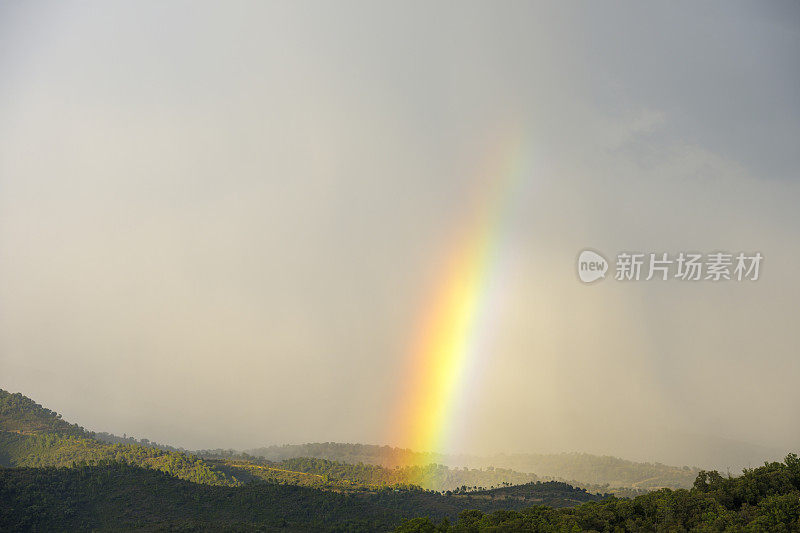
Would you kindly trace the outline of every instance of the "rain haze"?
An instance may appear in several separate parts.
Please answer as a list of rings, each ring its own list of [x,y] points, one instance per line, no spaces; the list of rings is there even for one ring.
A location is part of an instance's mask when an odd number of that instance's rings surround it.
[[[800,149],[800,9],[793,3],[546,4],[451,2],[226,3],[4,2],[0,4],[0,388],[27,395],[91,430],[125,433],[188,448],[249,448],[271,444],[336,441],[412,446],[392,431],[418,333],[447,271],[453,245],[469,232],[512,165],[517,177],[491,238],[498,265],[488,283],[499,295],[481,315],[482,338],[453,402],[448,453],[583,451],[672,464],[738,468],[800,448],[800,366],[797,315],[800,298]],[[586,286],[576,276],[576,257],[588,247],[613,260],[619,252],[759,252],[764,256],[758,281],[615,281],[612,269],[605,280]]]

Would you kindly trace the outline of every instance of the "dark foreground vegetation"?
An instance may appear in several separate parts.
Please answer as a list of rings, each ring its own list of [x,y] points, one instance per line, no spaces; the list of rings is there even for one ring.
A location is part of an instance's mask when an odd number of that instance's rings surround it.
[[[397,532],[552,532],[585,531],[619,532],[682,531],[800,532],[800,459],[794,454],[789,454],[783,463],[776,462],[754,469],[748,469],[740,477],[723,477],[717,472],[700,472],[691,490],[676,490],[664,489],[631,499],[608,498],[600,502],[589,502],[573,508],[559,509],[537,506],[520,511],[504,510],[488,513],[475,510],[463,512],[455,523],[427,518],[417,518],[406,522],[398,528]]]
[[[533,504],[537,497],[561,491],[561,497],[582,495],[570,486],[549,487],[544,483],[448,496],[427,491],[389,489],[355,492],[337,492],[286,484],[252,483],[236,487],[196,484],[159,471],[113,462],[98,465],[63,468],[22,468],[0,469],[0,531],[150,530],[209,531],[229,530],[248,531],[354,531],[447,532],[512,531],[551,532],[578,531],[800,531],[800,459],[790,454],[783,463],[771,463],[732,479],[713,472],[702,472],[691,490],[664,489],[631,499],[606,498],[565,509]]]
[[[505,508],[522,509],[534,503],[563,503],[566,499],[576,503],[598,498],[564,484],[555,482],[534,484],[520,490],[518,497],[494,497],[490,494],[444,495],[429,491],[390,489],[339,492],[286,484],[250,483],[235,487],[192,483],[159,471],[113,462],[96,465],[55,468],[22,468],[0,469],[0,531],[53,531],[142,529],[153,530],[238,530],[245,531],[281,529],[304,531],[391,531],[405,519],[423,514],[437,520],[452,519],[467,509],[482,509],[485,513]]]

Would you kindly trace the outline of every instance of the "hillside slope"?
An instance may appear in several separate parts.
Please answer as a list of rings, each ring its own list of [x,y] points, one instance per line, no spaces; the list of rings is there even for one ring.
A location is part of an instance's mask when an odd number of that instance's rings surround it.
[[[161,471],[181,479],[204,484],[234,486],[250,482],[293,485],[344,492],[375,491],[388,487],[451,490],[459,488],[475,490],[510,484],[522,484],[540,481],[536,475],[497,469],[481,470],[455,469],[433,464],[392,469],[363,463],[353,464],[313,458],[294,458],[276,462],[243,454],[233,454],[221,451],[204,451],[193,454],[167,446],[126,437],[121,438],[105,433],[91,433],[78,426],[62,420],[61,416],[20,394],[12,394],[0,389],[0,467],[66,467],[76,465],[108,463],[123,463]],[[559,492],[547,498],[550,503],[559,506],[575,504],[572,498],[563,499]],[[596,497],[583,491],[578,497],[581,502]]]
[[[94,464],[104,462],[119,462],[162,471],[179,478],[199,483],[219,485],[236,485],[237,480],[190,454],[168,451],[140,445],[118,444],[106,444],[95,439],[94,434],[86,431],[81,427],[62,420],[61,415],[42,406],[19,393],[12,394],[0,389],[0,467],[60,467],[78,464]]]
[[[42,406],[20,393],[10,393],[0,388],[0,429],[21,434],[53,433],[60,435],[70,435],[80,437],[87,437],[91,436],[84,429],[76,424],[71,424],[63,420],[61,415]]]

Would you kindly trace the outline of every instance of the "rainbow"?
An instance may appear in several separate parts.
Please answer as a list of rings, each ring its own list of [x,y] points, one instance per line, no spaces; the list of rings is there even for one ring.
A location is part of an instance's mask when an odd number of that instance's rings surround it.
[[[427,305],[410,350],[404,390],[398,402],[397,415],[391,418],[391,442],[422,452],[447,453],[452,451],[466,420],[462,402],[488,359],[487,343],[497,317],[508,261],[508,226],[525,176],[524,143],[520,141],[502,143],[503,148],[490,161],[480,180],[483,186],[475,194],[476,202],[470,211],[468,220],[454,242],[432,299]]]

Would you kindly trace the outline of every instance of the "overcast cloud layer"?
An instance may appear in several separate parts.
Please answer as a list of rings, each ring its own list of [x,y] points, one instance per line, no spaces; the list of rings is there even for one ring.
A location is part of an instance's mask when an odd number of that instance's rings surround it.
[[[740,441],[768,455],[800,448],[799,391],[800,149],[800,11],[794,3],[588,3],[571,7],[516,3],[196,3],[1,3],[0,8],[0,388],[24,393],[87,427],[190,447],[250,447],[274,443],[320,441],[383,443],[402,386],[396,382],[451,243],[470,213],[475,191],[493,177],[485,164],[510,135],[523,139],[526,179],[505,235],[511,263],[496,331],[462,411],[462,452],[584,451],[683,464],[711,464],[722,442]],[[760,251],[766,259],[756,283],[648,283],[581,285],[575,274],[575,257],[586,246],[605,252]]]

